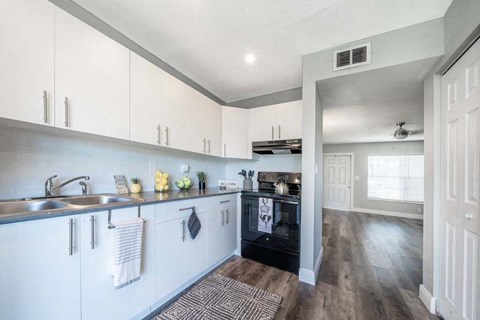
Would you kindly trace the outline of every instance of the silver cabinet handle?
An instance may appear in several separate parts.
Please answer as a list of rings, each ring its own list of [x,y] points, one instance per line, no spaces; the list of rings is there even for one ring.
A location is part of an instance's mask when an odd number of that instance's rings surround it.
[[[272,135],[272,140],[274,140],[274,127],[272,124],[272,132],[271,137]]]
[[[229,224],[229,211],[230,210],[226,209],[226,223]]]
[[[281,139],[281,127],[282,126],[278,125],[278,139]]]
[[[230,200],[223,200],[225,201],[220,201],[221,204],[230,202]]]
[[[224,157],[228,156],[226,154],[226,142],[224,145]]]
[[[222,217],[222,227],[225,223],[225,214],[224,210],[221,211]]]
[[[68,128],[70,124],[69,121],[69,101],[68,97],[65,97],[64,101],[65,111],[65,117],[64,126]]]
[[[157,144],[160,145],[161,143],[161,132],[160,128],[161,129],[160,125],[157,125]]]
[[[68,226],[69,224],[69,246],[68,248],[70,257],[72,254],[73,256],[73,239],[74,223],[72,218],[70,218],[69,221]]]
[[[207,140],[208,148],[208,154],[212,153],[211,152],[211,140],[209,139]]]
[[[167,126],[165,129],[165,146],[168,146],[169,144],[169,130]]]
[[[43,90],[43,103],[44,113],[44,117],[43,119],[46,124],[48,123],[48,98],[47,91],[45,90]]]
[[[182,235],[181,237],[183,243],[185,240],[185,220],[182,220],[181,224],[182,228]]]
[[[90,242],[92,251],[94,248],[95,250],[95,216],[92,215],[90,218],[91,228],[91,237]]]
[[[465,219],[468,220],[472,220],[473,216],[471,213],[465,213]]]
[[[206,153],[206,140],[204,137],[203,141],[203,145],[204,145],[203,149],[203,153]]]

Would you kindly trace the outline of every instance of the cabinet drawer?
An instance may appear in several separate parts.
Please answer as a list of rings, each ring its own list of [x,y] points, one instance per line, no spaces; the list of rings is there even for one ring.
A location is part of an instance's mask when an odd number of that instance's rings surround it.
[[[194,199],[178,201],[164,203],[155,205],[155,217],[156,224],[168,221],[187,217],[191,214],[191,210],[180,210],[185,208],[194,207],[197,214],[204,213],[208,211],[208,201],[204,198],[197,198],[199,199]]]

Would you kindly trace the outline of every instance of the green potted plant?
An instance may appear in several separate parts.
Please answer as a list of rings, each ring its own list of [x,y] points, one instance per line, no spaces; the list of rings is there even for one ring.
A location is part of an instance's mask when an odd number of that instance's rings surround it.
[[[197,172],[197,174],[199,182],[199,189],[201,190],[205,189],[206,185],[207,174],[205,172],[201,171]]]
[[[140,179],[136,177],[130,179],[131,183],[131,192],[134,193],[140,193],[142,188],[141,189]]]

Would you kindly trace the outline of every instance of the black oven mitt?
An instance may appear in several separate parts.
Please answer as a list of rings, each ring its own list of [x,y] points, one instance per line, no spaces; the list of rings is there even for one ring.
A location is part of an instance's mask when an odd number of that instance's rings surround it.
[[[201,228],[201,224],[195,212],[195,210],[193,207],[192,212],[188,220],[188,228],[192,239],[195,239],[199,232]]]

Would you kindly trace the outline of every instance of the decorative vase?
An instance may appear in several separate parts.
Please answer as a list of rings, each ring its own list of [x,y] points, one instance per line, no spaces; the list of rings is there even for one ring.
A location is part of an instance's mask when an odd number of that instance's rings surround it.
[[[141,184],[137,183],[138,184],[132,184],[131,187],[131,193],[140,193],[142,188],[141,189]]]
[[[202,190],[206,188],[206,183],[204,182],[199,182],[199,189]]]
[[[253,188],[253,181],[250,179],[245,179],[243,182],[243,189],[246,190],[252,190]]]

